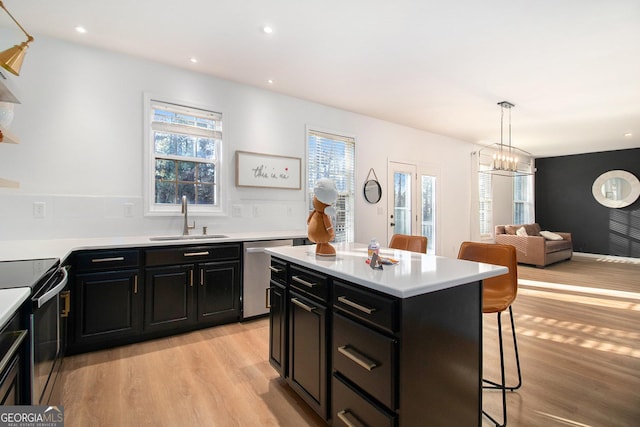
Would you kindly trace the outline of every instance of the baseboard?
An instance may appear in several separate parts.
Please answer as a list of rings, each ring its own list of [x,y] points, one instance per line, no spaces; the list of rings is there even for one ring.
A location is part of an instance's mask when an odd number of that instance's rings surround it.
[[[640,258],[626,257],[598,254],[584,253],[578,252],[574,252],[572,256],[578,256],[583,257],[594,258],[599,260],[603,262],[622,263],[640,264]]]

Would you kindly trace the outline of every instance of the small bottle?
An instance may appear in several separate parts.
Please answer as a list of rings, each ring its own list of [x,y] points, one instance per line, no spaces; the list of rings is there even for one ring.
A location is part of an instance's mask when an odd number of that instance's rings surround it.
[[[368,246],[368,259],[371,259],[374,253],[379,254],[380,245],[378,243],[375,238],[372,238]]]

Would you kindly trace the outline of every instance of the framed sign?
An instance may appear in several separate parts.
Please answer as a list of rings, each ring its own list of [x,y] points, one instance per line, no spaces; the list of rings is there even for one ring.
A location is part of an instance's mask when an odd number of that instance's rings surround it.
[[[289,189],[301,190],[301,159],[299,158],[265,154],[241,151],[236,151],[236,186],[241,187],[255,187]]]

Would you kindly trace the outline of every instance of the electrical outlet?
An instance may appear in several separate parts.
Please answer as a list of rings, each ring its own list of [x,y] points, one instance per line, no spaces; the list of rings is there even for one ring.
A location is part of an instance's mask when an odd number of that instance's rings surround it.
[[[124,217],[133,217],[133,210],[134,204],[129,202],[125,202],[127,203],[124,203]]]
[[[287,216],[292,216],[293,214],[293,208],[289,206],[288,208],[287,206]]]
[[[33,217],[38,219],[42,219],[45,218],[46,214],[46,203],[44,202],[34,202],[33,205]]]
[[[241,205],[232,205],[232,217],[241,217],[242,215],[242,209]]]
[[[262,216],[262,208],[259,206],[255,205],[254,207],[253,205],[253,215],[254,217],[258,217]]]

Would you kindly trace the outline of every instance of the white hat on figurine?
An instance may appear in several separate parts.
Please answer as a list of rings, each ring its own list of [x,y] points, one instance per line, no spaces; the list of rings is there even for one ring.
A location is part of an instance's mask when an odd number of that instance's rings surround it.
[[[323,178],[316,181],[314,189],[314,194],[317,199],[321,202],[327,205],[332,205],[337,199],[338,195],[338,191],[335,182],[332,180],[327,178]]]

